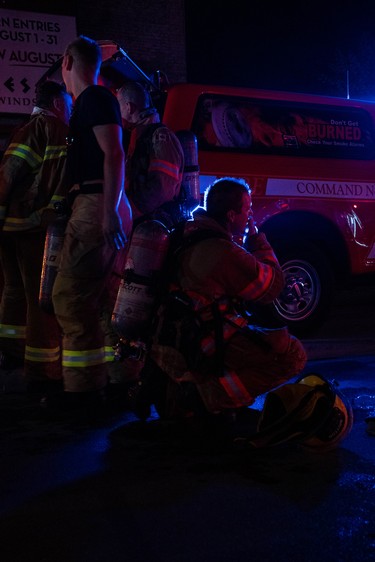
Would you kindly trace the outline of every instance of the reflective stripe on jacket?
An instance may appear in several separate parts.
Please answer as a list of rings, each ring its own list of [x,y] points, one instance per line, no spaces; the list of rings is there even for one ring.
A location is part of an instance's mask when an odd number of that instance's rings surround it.
[[[126,191],[133,208],[134,218],[151,213],[165,203],[176,200],[180,192],[184,163],[184,154],[180,143],[175,134],[161,123],[154,121],[158,119],[154,115],[143,120],[132,130],[126,164]]]
[[[53,208],[53,203],[63,198],[67,191],[65,170],[66,160],[66,139],[68,128],[60,119],[42,112],[32,116],[26,124],[16,132],[2,159],[0,169],[0,216],[4,221],[3,231],[21,231],[37,227],[41,224],[43,211],[49,207]]]

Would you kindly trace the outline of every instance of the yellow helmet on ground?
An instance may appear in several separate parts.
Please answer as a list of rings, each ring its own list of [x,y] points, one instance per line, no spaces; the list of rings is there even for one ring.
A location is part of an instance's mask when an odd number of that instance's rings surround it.
[[[335,447],[348,435],[352,428],[353,424],[353,413],[351,405],[349,401],[343,394],[338,391],[336,384],[325,379],[320,375],[310,374],[300,379],[297,383],[317,388],[324,385],[327,387],[326,391],[331,394],[333,402],[330,412],[324,422],[320,425],[312,436],[303,441],[303,445],[310,448],[317,448],[320,450],[327,450]]]
[[[247,440],[248,444],[256,448],[261,448],[274,446],[289,442],[299,443],[304,447],[321,452],[335,448],[350,432],[353,422],[353,415],[350,403],[337,389],[337,384],[328,380],[320,374],[310,373],[302,376],[293,383],[283,385],[267,394],[258,424],[257,432]]]

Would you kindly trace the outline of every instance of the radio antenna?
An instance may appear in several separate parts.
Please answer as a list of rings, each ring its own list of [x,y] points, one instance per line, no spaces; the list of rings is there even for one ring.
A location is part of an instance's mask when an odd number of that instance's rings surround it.
[[[346,74],[346,85],[347,95],[347,99],[350,99],[350,86],[349,73],[349,69],[347,69]]]

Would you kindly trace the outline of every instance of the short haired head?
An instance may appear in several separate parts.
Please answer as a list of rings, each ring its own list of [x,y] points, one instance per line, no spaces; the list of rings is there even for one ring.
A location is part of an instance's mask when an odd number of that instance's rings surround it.
[[[251,195],[251,189],[244,179],[228,177],[223,177],[212,183],[207,189],[205,193],[205,208],[208,216],[215,219],[221,224],[225,224],[227,219],[227,213],[232,210],[237,213],[241,212],[244,194]]]
[[[54,104],[54,100],[57,98],[63,98],[67,94],[65,85],[51,80],[47,80],[40,84],[36,88],[36,106],[45,109],[51,109]]]
[[[118,91],[117,95],[119,102],[129,102],[135,105],[138,111],[142,112],[151,108],[152,106],[152,102],[151,97],[149,93],[146,88],[142,86],[139,82],[129,81],[124,84]]]
[[[80,67],[88,67],[95,72],[99,71],[102,60],[102,56],[100,47],[96,41],[81,34],[80,36],[67,45],[65,51],[65,55],[71,55]]]

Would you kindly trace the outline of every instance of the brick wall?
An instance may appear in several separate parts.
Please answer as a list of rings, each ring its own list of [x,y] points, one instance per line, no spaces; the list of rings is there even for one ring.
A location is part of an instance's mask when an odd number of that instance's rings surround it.
[[[77,6],[77,30],[96,39],[110,39],[119,43],[129,55],[147,74],[158,69],[166,73],[171,82],[182,81],[186,80],[185,30],[184,0],[81,0]]]
[[[1,7],[5,9],[16,9],[46,13],[56,13],[76,16],[78,34],[84,34],[96,39],[110,39],[120,44],[138,66],[148,74],[156,70],[160,70],[166,74],[170,82],[186,81],[185,17],[184,9],[186,0],[53,0],[32,0],[2,0]]]

